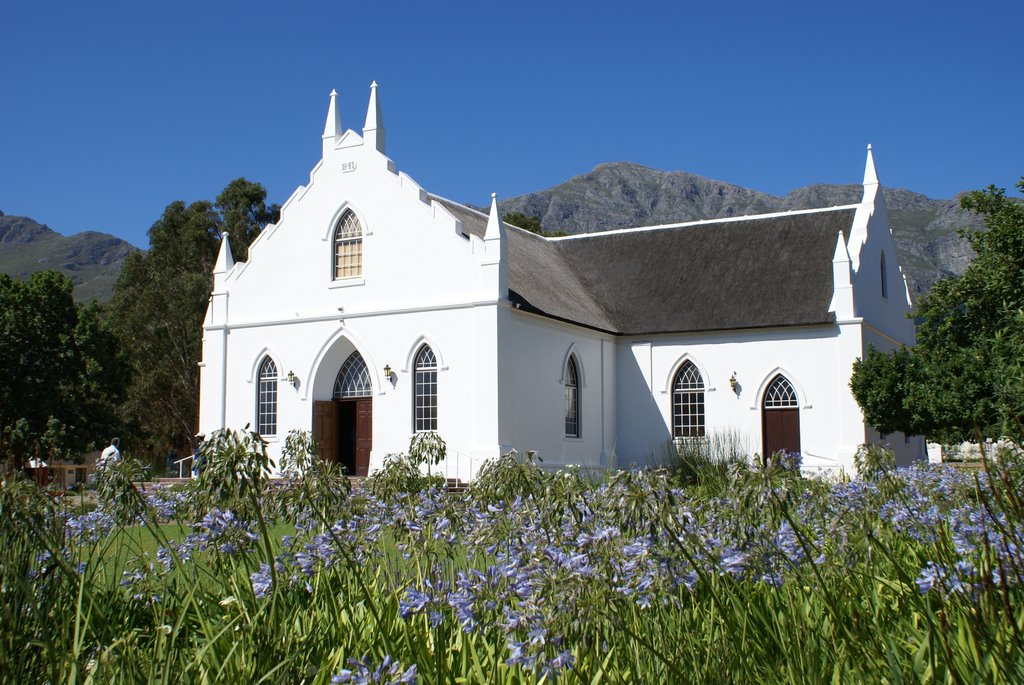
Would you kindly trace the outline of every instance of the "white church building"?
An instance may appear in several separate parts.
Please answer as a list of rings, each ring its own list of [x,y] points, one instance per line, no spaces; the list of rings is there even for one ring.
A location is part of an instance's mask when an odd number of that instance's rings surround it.
[[[342,129],[336,93],[332,92],[323,137],[322,158],[282,207],[279,223],[267,225],[249,248],[248,261],[233,263],[226,234],[213,274],[214,286],[204,324],[201,370],[200,431],[252,426],[267,440],[271,456],[277,459],[289,430],[311,430],[325,456],[361,476],[380,468],[386,455],[405,451],[415,431],[437,431],[449,445],[445,474],[469,480],[486,460],[513,449],[537,451],[545,466],[620,467],[657,461],[678,441],[719,434],[738,436],[753,454],[799,450],[808,469],[851,471],[858,445],[881,438],[868,428],[849,388],[852,363],[872,345],[881,350],[914,343],[909,293],[898,259],[869,146],[861,203],[837,207],[624,229],[555,238],[543,237],[503,223],[493,196],[488,214],[429,193],[387,158],[378,87],[373,83],[362,133]],[[924,456],[924,440],[897,434],[883,437],[903,461]]]

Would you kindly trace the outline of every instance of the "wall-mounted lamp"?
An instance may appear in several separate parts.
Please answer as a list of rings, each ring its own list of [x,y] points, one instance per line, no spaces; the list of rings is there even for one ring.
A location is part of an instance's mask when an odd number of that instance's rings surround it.
[[[293,386],[297,388],[299,384],[299,378],[295,375],[293,371],[290,370],[287,375],[286,379],[288,383],[292,384]]]
[[[392,369],[389,365],[385,365],[384,370],[384,376],[390,380],[392,373]]]
[[[738,384],[735,370],[730,377],[728,382],[733,392],[736,392]]]

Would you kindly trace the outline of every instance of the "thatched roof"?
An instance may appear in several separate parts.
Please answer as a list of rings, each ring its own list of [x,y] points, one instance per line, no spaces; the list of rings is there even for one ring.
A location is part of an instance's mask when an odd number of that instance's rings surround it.
[[[638,335],[819,324],[835,321],[828,309],[832,294],[832,259],[839,230],[848,238],[855,208],[847,207],[595,233],[556,239],[545,238],[514,227],[508,227],[509,300],[523,310],[615,334]],[[483,237],[488,218],[478,211],[435,197],[463,223],[464,231]]]

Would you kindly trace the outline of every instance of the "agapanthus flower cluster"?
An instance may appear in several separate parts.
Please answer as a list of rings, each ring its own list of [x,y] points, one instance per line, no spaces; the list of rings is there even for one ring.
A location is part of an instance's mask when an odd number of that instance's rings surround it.
[[[100,508],[80,516],[70,517],[65,523],[65,530],[68,542],[80,545],[85,544],[95,544],[107,536],[116,525],[115,518]]]
[[[980,578],[973,564],[967,561],[959,561],[954,566],[950,567],[929,561],[922,570],[916,581],[919,589],[922,594],[935,590],[943,594],[964,593],[972,591]]]
[[[254,594],[257,599],[264,599],[269,593],[273,584],[273,578],[270,567],[267,563],[262,563],[258,572],[251,573],[250,578]]]
[[[188,511],[189,499],[188,495],[184,490],[157,485],[146,491],[146,500],[148,505],[153,508],[158,519],[165,520],[174,520],[180,518]]]
[[[417,668],[415,664],[404,670],[400,662],[387,655],[380,664],[374,665],[367,655],[359,659],[349,659],[348,663],[351,668],[342,670],[331,678],[332,685],[338,685],[348,683],[355,685],[397,685],[415,683],[417,678]]]
[[[225,555],[233,555],[253,547],[259,539],[255,524],[238,519],[232,511],[214,508],[199,521],[192,524],[194,532],[187,537],[185,542],[190,547],[202,552],[212,548]]]
[[[282,606],[319,602],[319,592],[359,594],[345,574],[356,573],[414,630],[434,631],[435,636],[465,633],[484,640],[498,640],[498,662],[550,680],[570,669],[591,649],[595,622],[627,616],[657,622],[664,612],[693,606],[712,592],[753,589],[757,596],[784,596],[788,589],[810,587],[871,558],[881,570],[891,563],[908,563],[909,588],[896,582],[888,591],[925,595],[925,601],[976,601],[980,593],[1020,581],[1016,570],[1024,567],[1018,523],[976,493],[974,479],[944,468],[889,469],[868,479],[809,484],[798,477],[799,455],[783,455],[775,468],[731,475],[737,485],[711,494],[677,488],[665,472],[618,472],[597,483],[573,472],[524,480],[522,489],[497,485],[459,496],[439,490],[382,495],[367,487],[329,504],[292,498],[295,534],[282,537],[276,558],[267,559],[257,526],[227,509],[210,509],[183,542],[163,542],[154,559],[144,559],[120,579],[124,591],[139,602],[158,602],[162,574],[196,557],[246,572],[252,592],[229,597],[235,603],[283,599]],[[331,682],[375,683],[416,681],[416,665],[404,669],[395,658],[352,659]],[[100,510],[64,522],[68,546],[95,544],[111,533],[115,519]],[[183,494],[157,490],[148,496],[156,516],[181,518],[189,503]],[[49,553],[36,560],[36,573],[50,574],[58,565]]]

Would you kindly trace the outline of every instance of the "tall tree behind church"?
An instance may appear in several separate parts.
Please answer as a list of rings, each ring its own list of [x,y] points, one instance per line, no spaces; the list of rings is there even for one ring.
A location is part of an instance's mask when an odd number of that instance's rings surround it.
[[[130,374],[128,360],[111,333],[101,320],[101,307],[94,301],[88,305],[75,304],[72,295],[72,281],[57,271],[36,272],[28,280],[17,280],[0,273],[0,380],[0,464],[19,470],[28,459],[76,458],[86,451],[100,447],[112,436],[121,431],[116,407],[125,399],[125,388]]]
[[[266,192],[262,185],[240,178],[231,182],[214,202],[198,201],[187,205],[181,201],[172,202],[149,231],[150,251],[131,255],[125,261],[110,304],[112,324],[132,358],[134,374],[123,409],[125,420],[135,425],[148,443],[148,452],[158,458],[168,446],[184,446],[196,431],[198,412],[198,364],[201,355],[202,323],[212,287],[212,272],[223,231],[230,232],[234,260],[245,260],[249,244],[265,225],[277,220],[280,207],[266,204]]]

